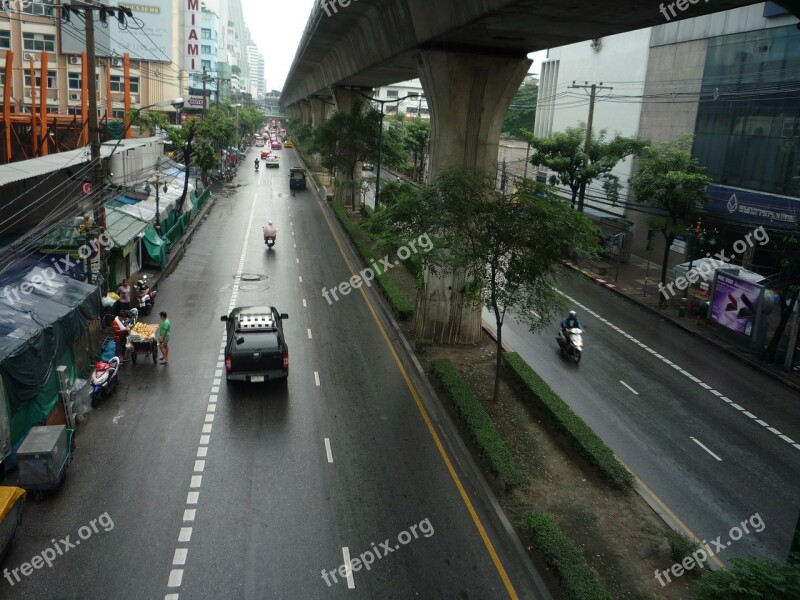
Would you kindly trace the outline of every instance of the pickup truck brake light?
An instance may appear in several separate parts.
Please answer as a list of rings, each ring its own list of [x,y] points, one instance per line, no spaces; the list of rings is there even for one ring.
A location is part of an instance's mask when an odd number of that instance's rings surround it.
[[[289,354],[285,353],[283,355],[283,369],[288,369],[289,364],[288,363],[288,355]]]
[[[225,360],[226,371],[230,373],[231,371],[232,373],[232,360],[230,355],[226,355]]]

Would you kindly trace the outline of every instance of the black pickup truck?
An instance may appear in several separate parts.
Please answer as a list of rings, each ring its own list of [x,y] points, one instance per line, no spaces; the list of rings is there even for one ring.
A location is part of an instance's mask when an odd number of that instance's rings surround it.
[[[263,382],[288,378],[288,347],[284,337],[282,320],[288,318],[287,313],[279,313],[275,307],[261,306],[235,307],[229,315],[222,316],[221,320],[227,323],[227,342],[225,348],[226,381]]]

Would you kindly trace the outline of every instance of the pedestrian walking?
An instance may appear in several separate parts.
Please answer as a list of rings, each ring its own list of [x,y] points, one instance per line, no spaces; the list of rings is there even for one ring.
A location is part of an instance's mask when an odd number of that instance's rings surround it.
[[[165,365],[168,363],[169,343],[171,332],[171,324],[165,311],[160,312],[161,322],[159,329],[159,346],[161,347],[162,357],[159,363]]]
[[[119,296],[119,302],[120,310],[130,311],[131,305],[131,286],[130,286],[127,278],[122,280],[122,284],[118,287],[117,292]]]

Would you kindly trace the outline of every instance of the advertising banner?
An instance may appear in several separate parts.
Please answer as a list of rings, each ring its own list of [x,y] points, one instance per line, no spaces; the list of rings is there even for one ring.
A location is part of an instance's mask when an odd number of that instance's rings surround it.
[[[710,319],[730,330],[748,337],[752,336],[756,318],[759,312],[762,298],[763,287],[739,278],[721,271],[717,271],[710,309]]]
[[[129,53],[131,58],[159,62],[169,62],[173,60],[172,51],[173,34],[172,29],[172,0],[141,0],[134,2],[116,0],[107,3],[112,6],[124,6],[131,10],[133,17],[127,18],[124,25],[120,24],[115,17],[108,16],[107,26],[103,26],[97,18],[95,27],[96,53],[97,57],[114,57],[120,59],[125,52]],[[85,34],[81,25],[73,23],[61,23],[62,34],[60,37],[62,54],[79,54],[85,50]]]

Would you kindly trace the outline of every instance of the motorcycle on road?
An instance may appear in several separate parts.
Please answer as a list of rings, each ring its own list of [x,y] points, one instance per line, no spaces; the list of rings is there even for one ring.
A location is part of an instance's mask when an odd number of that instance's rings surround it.
[[[571,358],[576,364],[580,362],[583,350],[583,344],[582,337],[583,329],[575,327],[559,334],[556,338],[562,354],[566,358]]]

